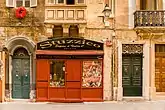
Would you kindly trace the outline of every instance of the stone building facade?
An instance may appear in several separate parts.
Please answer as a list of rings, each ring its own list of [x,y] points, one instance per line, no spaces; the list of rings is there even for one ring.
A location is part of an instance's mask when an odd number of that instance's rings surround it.
[[[19,88],[14,88],[17,86],[13,86],[13,83],[17,85],[19,80],[23,80],[18,76],[19,72],[29,73],[29,75],[25,74],[25,79],[30,80],[30,85],[26,86],[23,90],[29,90],[28,94],[24,94],[26,99],[29,94],[28,99],[36,99],[36,53],[35,55],[36,48],[36,44],[49,38],[62,36],[67,37],[81,37],[92,40],[104,43],[107,40],[112,41],[112,34],[114,31],[114,13],[109,17],[109,21],[107,26],[105,26],[102,12],[105,5],[105,1],[101,0],[74,0],[74,3],[70,3],[66,0],[58,0],[34,0],[33,2],[22,0],[22,2],[13,0],[0,0],[0,22],[0,32],[1,52],[0,56],[3,63],[3,68],[1,82],[1,87],[0,91],[1,95],[1,101],[11,101],[15,99],[15,96],[21,97],[20,94]],[[104,77],[103,84],[103,100],[112,100],[113,89],[112,84],[112,50],[112,46],[104,45],[104,62],[103,73]],[[18,6],[24,6],[27,12],[25,17],[21,19],[16,18],[16,11],[18,8]],[[22,58],[22,60],[15,60],[19,58]],[[107,2],[112,4],[115,2]],[[120,34],[120,32],[115,31]],[[134,34],[134,31],[131,32]]]
[[[134,100],[149,100],[164,99],[164,60],[164,37],[163,39],[164,33],[164,10],[164,6],[165,4],[163,0],[116,0],[115,9],[115,29],[116,37],[114,38],[115,44],[115,48],[113,48],[115,56],[115,67],[114,80],[115,78],[114,85],[114,100],[125,100],[129,99]]]

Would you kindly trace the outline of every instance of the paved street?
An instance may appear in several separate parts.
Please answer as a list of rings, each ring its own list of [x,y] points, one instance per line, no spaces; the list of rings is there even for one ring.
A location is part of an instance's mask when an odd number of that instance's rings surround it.
[[[112,102],[94,103],[37,103],[19,102],[12,102],[4,103],[0,104],[0,110],[165,110],[165,101],[152,101],[148,102],[116,102]]]

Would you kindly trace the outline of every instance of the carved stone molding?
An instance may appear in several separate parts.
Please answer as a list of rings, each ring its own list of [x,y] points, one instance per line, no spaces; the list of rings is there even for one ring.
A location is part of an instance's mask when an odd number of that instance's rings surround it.
[[[85,32],[86,25],[82,24],[80,24],[78,25],[79,31],[79,33],[84,34]]]
[[[125,54],[142,54],[143,52],[143,45],[141,44],[123,44],[122,47],[122,53]]]
[[[68,24],[64,24],[62,25],[63,29],[63,33],[69,33],[69,29],[70,25]]]

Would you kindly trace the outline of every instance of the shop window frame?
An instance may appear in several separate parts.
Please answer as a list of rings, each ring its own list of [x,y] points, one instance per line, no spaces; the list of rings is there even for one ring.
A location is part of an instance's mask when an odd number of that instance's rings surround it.
[[[66,78],[65,74],[66,70],[66,61],[61,59],[60,60],[58,59],[59,60],[53,59],[51,59],[50,58],[49,63],[50,72],[48,74],[49,78],[48,76],[48,80],[49,84],[48,82],[49,86],[49,87],[56,88],[65,88],[66,86]],[[50,64],[52,61],[56,61],[54,62],[59,61],[60,61],[64,62],[65,70],[64,72],[63,70],[64,74],[63,72],[64,76],[64,85],[62,86],[51,86],[50,83],[51,83],[50,78],[51,68],[51,64]]]
[[[81,85],[82,89],[85,88],[103,88],[103,82],[104,78],[103,74],[104,76],[103,71],[103,60],[97,59],[84,59],[86,60],[82,60],[82,68],[81,81]],[[83,73],[84,69],[84,61],[99,61],[101,64],[101,82],[100,80],[101,84],[101,85],[97,87],[89,87],[83,86],[83,82],[84,78],[83,80],[84,76],[83,74],[85,73]]]

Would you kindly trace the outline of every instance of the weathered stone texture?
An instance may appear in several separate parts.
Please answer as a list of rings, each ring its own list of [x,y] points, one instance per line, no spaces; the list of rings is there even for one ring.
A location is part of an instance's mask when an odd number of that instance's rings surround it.
[[[115,22],[116,20],[115,25],[116,25],[116,29],[128,28],[128,0],[116,0],[115,4],[116,2],[115,7]]]

